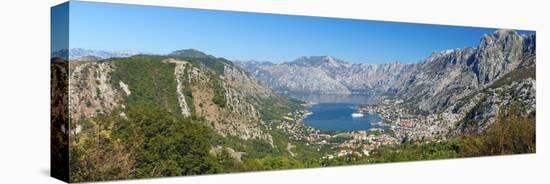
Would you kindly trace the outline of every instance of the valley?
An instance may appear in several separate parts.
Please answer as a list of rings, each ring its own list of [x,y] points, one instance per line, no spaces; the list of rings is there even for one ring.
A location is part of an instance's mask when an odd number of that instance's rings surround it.
[[[52,55],[52,70],[68,79],[68,100],[70,167],[73,172],[70,179],[75,182],[165,176],[189,175],[329,166],[511,154],[535,152],[536,84],[535,34],[523,35],[511,30],[499,30],[481,37],[479,46],[439,51],[416,63],[354,64],[329,56],[305,56],[289,62],[276,63],[249,61],[232,61],[194,49],[178,50],[161,56],[144,52],[122,52],[112,53],[81,49],[61,51]],[[65,73],[58,68],[69,69]]]

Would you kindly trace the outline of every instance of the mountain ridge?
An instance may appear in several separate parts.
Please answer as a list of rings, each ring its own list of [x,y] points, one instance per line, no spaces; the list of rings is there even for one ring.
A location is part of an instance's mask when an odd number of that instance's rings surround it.
[[[102,59],[105,59],[119,57],[128,57],[141,54],[153,54],[148,52],[134,51],[128,50],[114,51],[96,50],[92,49],[76,48],[71,48],[69,49],[62,49],[55,51],[51,53],[51,58],[57,57],[66,59],[67,60],[75,60],[80,59],[84,57],[94,57]]]
[[[321,94],[381,93],[392,93],[409,100],[420,99],[421,110],[438,111],[444,106],[449,103],[449,99],[460,91],[466,90],[466,94],[487,85],[513,70],[523,62],[524,55],[533,55],[536,48],[535,34],[522,35],[512,30],[498,30],[492,33],[483,35],[480,39],[479,46],[475,47],[455,48],[434,52],[426,58],[416,63],[406,64],[395,62],[380,64],[354,64],[328,56],[322,56],[300,57],[293,61],[276,64],[269,64],[254,62],[235,62],[240,66],[256,76],[262,84],[269,86],[276,91],[283,92],[293,92],[297,93],[310,92]],[[288,75],[302,76],[304,80],[297,77],[292,78]],[[314,71],[317,75],[311,75]],[[309,91],[304,87],[310,87]]]

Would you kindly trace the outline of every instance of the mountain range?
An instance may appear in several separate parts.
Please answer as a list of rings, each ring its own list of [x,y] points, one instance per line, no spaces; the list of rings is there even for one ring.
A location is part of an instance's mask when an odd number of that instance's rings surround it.
[[[52,148],[64,154],[53,158],[66,163],[72,172],[71,181],[80,181],[248,171],[340,165],[347,162],[332,162],[328,155],[343,153],[342,149],[362,149],[361,153],[353,152],[341,158],[354,163],[375,163],[387,159],[393,162],[399,152],[414,155],[402,159],[454,158],[465,149],[477,156],[490,154],[478,152],[476,147],[488,145],[491,151],[509,146],[497,141],[504,138],[527,149],[512,147],[520,153],[534,152],[536,108],[536,34],[522,35],[510,30],[499,30],[482,37],[477,47],[446,50],[434,53],[418,63],[355,64],[329,56],[317,56],[301,57],[289,62],[276,63],[251,61],[232,61],[193,49],[177,50],[165,55],[154,55],[141,52],[113,52],[83,49],[68,49],[52,53],[51,63],[52,83],[52,140],[60,146]],[[310,114],[306,109],[307,103],[288,97],[284,93],[329,94],[377,94],[378,103],[358,105],[354,111],[378,113],[383,121],[376,123],[392,125],[387,131],[369,130],[369,135],[375,143],[354,138],[361,136],[361,132],[346,132],[350,139],[341,144],[342,133],[315,129],[303,123],[303,118]],[[513,125],[518,119],[527,122],[526,126]],[[520,139],[512,139],[505,134],[521,135]],[[485,133],[492,137],[480,139]],[[506,124],[494,123],[506,119]],[[479,142],[486,140],[498,142]]]
[[[408,101],[414,101],[420,109],[431,112],[437,112],[460,98],[484,88],[505,75],[521,66],[533,62],[535,58],[536,42],[535,34],[527,35],[521,35],[511,30],[498,30],[490,34],[483,35],[478,47],[470,48],[450,49],[433,53],[422,61],[412,64],[405,64],[398,62],[394,62],[382,64],[354,64],[329,56],[323,56],[301,57],[289,62],[285,62],[277,64],[267,62],[245,61],[236,61],[237,64],[255,76],[263,84],[269,86],[276,91],[286,93],[348,94],[357,93],[385,93],[394,94]]]
[[[534,113],[536,88],[535,82],[536,34],[522,35],[510,30],[499,30],[481,37],[479,46],[435,52],[420,62],[412,64],[396,62],[381,64],[354,64],[329,56],[317,56],[301,57],[289,62],[276,63],[251,61],[231,61],[213,56],[194,49],[177,50],[166,55],[149,55],[138,52],[123,52],[115,53],[82,49],[72,49],[55,53],[57,57],[67,56],[80,62],[69,62],[69,87],[73,90],[69,97],[71,119],[76,120],[90,118],[103,114],[108,114],[142,103],[144,98],[157,106],[161,106],[186,117],[196,116],[202,118],[221,135],[239,137],[243,139],[258,139],[273,143],[267,122],[286,116],[294,110],[301,108],[298,102],[276,93],[341,94],[382,94],[403,100],[402,106],[419,113],[417,126],[409,133],[427,137],[445,134],[459,135],[472,120],[478,122],[474,129],[482,131],[502,112],[513,106],[522,107],[525,116]],[[164,93],[158,93],[147,88],[153,88]],[[87,80],[94,77],[95,81]]]
[[[129,57],[134,55],[145,54],[152,54],[147,52],[131,51],[113,51],[95,50],[91,49],[75,48],[71,48],[69,49],[63,49],[55,51],[51,53],[51,57],[67,58],[70,60],[80,59],[84,58],[91,59],[89,58],[105,59],[119,57]]]

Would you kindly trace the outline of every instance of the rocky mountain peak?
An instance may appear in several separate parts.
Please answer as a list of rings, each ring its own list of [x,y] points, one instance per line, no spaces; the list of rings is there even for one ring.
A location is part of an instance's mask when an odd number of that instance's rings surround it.
[[[474,58],[474,69],[478,77],[478,82],[481,84],[485,84],[498,78],[517,67],[521,63],[523,56],[534,53],[524,52],[529,50],[534,47],[534,42],[529,41],[529,36],[521,35],[514,31],[510,30],[497,30],[491,34],[487,34],[483,36]]]
[[[322,56],[321,61],[323,61],[323,65],[325,65],[331,67],[341,67],[346,65],[347,63],[343,61],[336,59],[330,56]]]
[[[498,44],[498,45],[502,45],[507,44],[511,42],[515,42],[519,40],[523,40],[523,37],[513,30],[501,29],[502,30],[497,30],[494,32],[490,34],[485,34],[481,39],[480,47],[488,46]]]
[[[456,48],[454,49],[444,49],[446,50],[431,52],[433,53],[424,60],[429,61],[437,59],[441,57],[448,56],[453,54],[461,50],[461,49]]]

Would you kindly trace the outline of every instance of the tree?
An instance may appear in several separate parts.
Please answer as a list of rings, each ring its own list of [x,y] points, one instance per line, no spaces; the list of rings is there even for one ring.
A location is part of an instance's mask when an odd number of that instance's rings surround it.
[[[70,178],[71,182],[90,181],[112,180],[117,179],[123,179],[130,175],[135,164],[135,160],[133,160],[120,139],[111,139],[112,132],[109,127],[113,124],[113,119],[103,119],[100,122],[91,120],[82,123],[89,127],[84,131],[75,135],[76,137],[75,141],[71,144],[70,151]]]
[[[209,142],[209,136],[211,133],[207,127],[197,123],[193,123],[188,119],[172,115],[170,112],[152,107],[143,108],[139,107],[129,109],[128,120],[124,123],[118,123],[121,125],[117,129],[122,139],[127,140],[128,146],[132,148],[132,154],[136,161],[136,177],[174,176],[181,175],[190,175],[220,172],[220,168],[213,157],[209,153],[211,146]]]
[[[167,110],[156,108],[152,106],[128,107],[127,118],[121,118],[115,113],[109,116],[92,118],[79,122],[82,126],[82,131],[75,136],[70,148],[70,161],[71,181],[75,182],[84,181],[95,181],[119,179],[171,176],[190,175],[221,172],[222,168],[215,158],[208,153],[211,147],[210,140],[212,132],[206,127],[198,122],[193,122],[188,118],[184,118],[180,116],[175,116]]]

